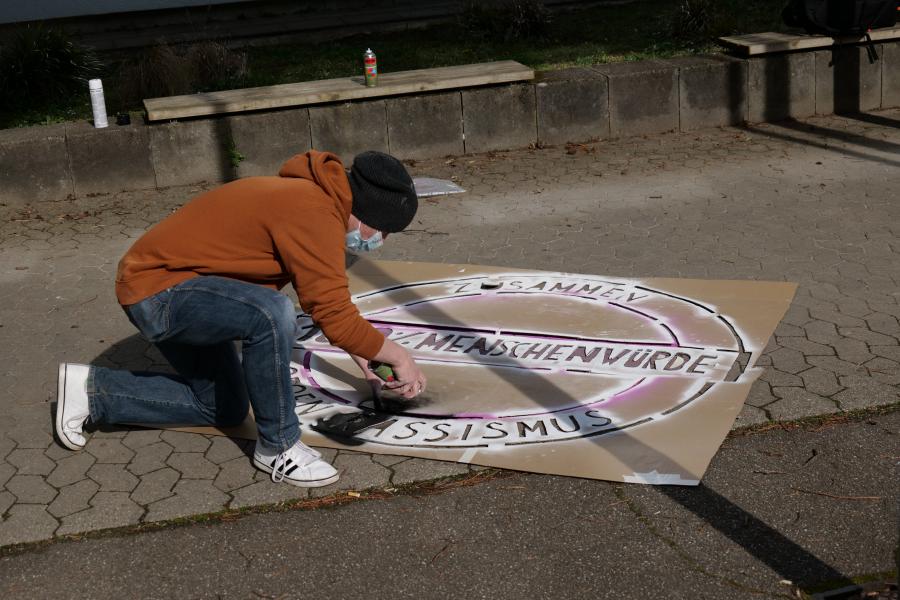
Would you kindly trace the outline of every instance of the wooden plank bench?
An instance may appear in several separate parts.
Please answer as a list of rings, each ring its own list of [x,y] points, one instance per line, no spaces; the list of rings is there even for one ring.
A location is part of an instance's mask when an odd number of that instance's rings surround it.
[[[149,121],[154,121],[290,107],[329,102],[335,102],[477,86],[534,79],[534,70],[517,62],[504,61],[379,74],[377,87],[365,87],[363,76],[304,82],[143,100]]]
[[[779,52],[820,49],[836,45],[855,44],[867,42],[865,36],[833,38],[832,37],[772,32],[724,37],[719,38],[719,43],[735,51],[739,54],[747,57]],[[875,42],[900,39],[900,27],[876,29],[870,32],[871,40]]]

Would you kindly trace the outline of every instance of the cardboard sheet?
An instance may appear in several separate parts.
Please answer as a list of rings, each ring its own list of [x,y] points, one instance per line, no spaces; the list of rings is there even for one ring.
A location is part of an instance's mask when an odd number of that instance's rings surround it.
[[[359,433],[351,443],[323,436],[310,428],[318,419],[371,406],[371,391],[348,356],[330,345],[311,323],[301,321],[292,366],[297,410],[306,444],[461,462],[527,471],[639,483],[696,485],[725,437],[760,371],[752,366],[791,302],[796,284],[779,282],[617,278],[477,266],[359,260],[348,269],[353,298],[365,318],[411,352],[429,379],[428,392],[413,401],[391,404],[390,418]],[[255,437],[255,427],[249,422],[228,434]]]

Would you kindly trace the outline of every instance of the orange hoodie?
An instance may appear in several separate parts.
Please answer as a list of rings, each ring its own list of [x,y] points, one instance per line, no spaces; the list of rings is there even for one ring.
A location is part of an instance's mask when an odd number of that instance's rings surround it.
[[[219,275],[279,290],[290,282],[297,292],[303,310],[311,316],[331,343],[349,352],[370,359],[379,353],[384,337],[361,317],[350,297],[345,269],[345,238],[353,197],[341,160],[331,153],[312,151],[293,157],[282,166],[278,177],[250,177],[234,181],[200,195],[145,233],[119,262],[116,284],[117,297],[121,305],[133,304],[188,279],[202,275]]]

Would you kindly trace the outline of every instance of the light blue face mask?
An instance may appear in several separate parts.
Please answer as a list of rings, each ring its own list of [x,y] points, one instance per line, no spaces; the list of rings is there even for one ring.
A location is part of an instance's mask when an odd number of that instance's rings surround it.
[[[363,241],[359,226],[354,230],[347,233],[345,239],[346,249],[357,252],[369,252],[377,249],[383,245],[383,238],[381,232],[377,231],[373,236]]]

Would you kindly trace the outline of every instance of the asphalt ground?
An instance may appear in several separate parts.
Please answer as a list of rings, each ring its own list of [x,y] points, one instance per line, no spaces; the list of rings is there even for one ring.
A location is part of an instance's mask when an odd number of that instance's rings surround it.
[[[841,418],[732,436],[725,442],[700,487],[643,486],[485,470],[480,476],[390,492],[379,491],[295,510],[230,517],[198,525],[165,528],[151,533],[113,535],[49,545],[0,557],[0,595],[6,598],[355,598],[453,597],[511,599],[526,598],[785,598],[854,585],[852,576],[871,575],[883,582],[895,567],[900,449],[900,411],[845,421]]]
[[[782,280],[799,282],[797,297],[760,358],[765,371],[754,386],[734,427],[767,426],[794,419],[894,406],[900,401],[900,210],[896,201],[900,169],[900,110],[850,117],[828,117],[792,122],[425,161],[412,164],[414,174],[455,179],[468,190],[467,194],[424,200],[415,224],[402,235],[392,236],[377,258],[495,265],[612,276]],[[445,476],[470,477],[478,474],[465,465],[340,451],[325,454],[343,472],[340,483],[311,492],[272,483],[249,464],[246,444],[226,438],[128,428],[99,431],[80,454],[69,453],[53,441],[51,420],[57,362],[65,360],[136,369],[166,369],[163,359],[136,335],[114,301],[112,282],[118,258],[141,233],[207,186],[124,193],[33,205],[23,210],[0,207],[0,402],[6,418],[0,421],[0,546],[6,547],[117,527],[139,527],[211,513],[337,496],[352,490],[396,488]],[[883,527],[870,524],[855,533],[870,542]]]

